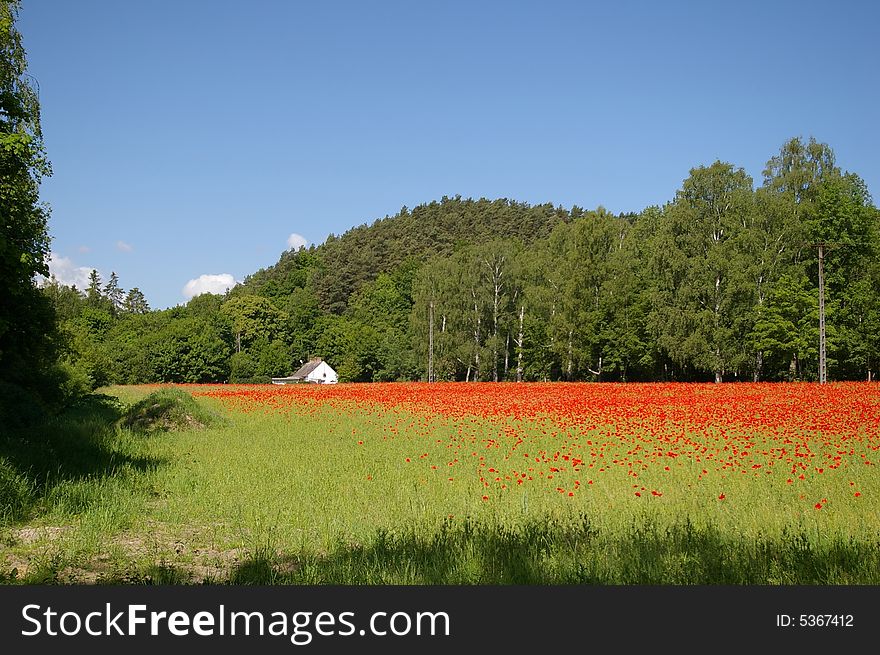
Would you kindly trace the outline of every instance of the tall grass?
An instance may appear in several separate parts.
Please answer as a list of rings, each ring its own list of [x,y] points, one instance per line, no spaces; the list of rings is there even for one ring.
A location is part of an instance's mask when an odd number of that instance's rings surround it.
[[[39,517],[54,513],[69,516],[77,515],[90,506],[101,503],[119,487],[133,484],[139,475],[155,468],[160,463],[154,456],[145,454],[143,446],[130,432],[117,430],[116,424],[123,411],[116,397],[96,395],[83,400],[60,416],[52,416],[30,426],[8,431],[0,438],[0,521],[7,524],[29,517]]]

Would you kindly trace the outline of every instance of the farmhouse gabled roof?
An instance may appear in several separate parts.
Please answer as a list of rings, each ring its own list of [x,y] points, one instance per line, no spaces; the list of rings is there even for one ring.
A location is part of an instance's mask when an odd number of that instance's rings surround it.
[[[293,379],[302,379],[304,378],[313,371],[324,361],[320,358],[313,358],[294,373],[291,377]]]

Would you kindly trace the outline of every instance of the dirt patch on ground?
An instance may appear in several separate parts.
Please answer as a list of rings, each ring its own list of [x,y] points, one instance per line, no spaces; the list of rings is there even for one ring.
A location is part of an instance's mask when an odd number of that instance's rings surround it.
[[[208,582],[223,582],[229,577],[230,573],[248,554],[241,548],[222,548],[211,545],[200,545],[210,540],[205,538],[204,530],[188,529],[173,531],[166,524],[152,523],[147,531],[129,532],[118,535],[110,543],[118,561],[120,553],[133,562],[138,562],[141,569],[152,566],[157,575],[168,575],[182,582],[197,584]]]
[[[9,533],[10,548],[0,559],[0,577],[27,583],[72,584],[195,584],[212,583],[221,584],[229,582],[240,568],[253,561],[255,554],[242,547],[227,547],[211,538],[221,526],[185,527],[150,521],[129,530],[122,532],[103,542],[99,554],[66,554],[60,539],[74,528],[61,526],[47,526],[23,528]],[[298,559],[287,553],[277,551],[260,557],[263,564],[282,577],[295,573],[300,565]]]
[[[28,560],[16,555],[8,554],[3,562],[3,570],[10,578],[23,578],[27,576],[30,564]]]
[[[40,526],[20,529],[13,532],[13,538],[15,542],[25,544],[32,544],[44,540],[55,541],[71,529],[70,527],[58,526]]]

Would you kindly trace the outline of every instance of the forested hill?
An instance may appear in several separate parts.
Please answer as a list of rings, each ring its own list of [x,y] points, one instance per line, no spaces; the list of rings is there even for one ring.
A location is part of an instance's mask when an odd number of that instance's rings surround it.
[[[694,167],[667,204],[629,215],[614,215],[600,207],[590,210],[481,199],[444,198],[352,229],[317,246],[284,253],[276,265],[255,273],[224,296],[201,295],[170,311],[150,311],[136,287],[125,294],[114,274],[104,285],[95,275],[86,293],[53,283],[43,289],[56,308],[69,347],[64,361],[74,379],[85,385],[148,382],[262,382],[291,373],[312,356],[324,357],[345,381],[428,380],[522,380],[679,381],[815,380],[819,362],[819,243],[823,243],[823,276],[829,379],[872,379],[880,363],[880,215],[862,178],[840,168],[829,145],[793,137],[770,158],[757,184],[743,169],[722,161]]]
[[[306,250],[284,252],[279,262],[248,277],[235,294],[253,293],[276,299],[289,295],[296,288],[305,286],[309,273],[313,271],[315,288],[321,309],[339,315],[346,309],[349,297],[366,283],[371,282],[381,273],[391,273],[403,266],[413,267],[435,255],[448,256],[458,246],[481,244],[496,239],[517,239],[526,244],[545,238],[559,223],[566,223],[583,215],[583,210],[576,206],[569,210],[548,204],[534,206],[506,199],[466,199],[456,196],[420,205],[410,210],[404,206],[398,214],[350,229],[339,237],[332,235],[320,246]]]

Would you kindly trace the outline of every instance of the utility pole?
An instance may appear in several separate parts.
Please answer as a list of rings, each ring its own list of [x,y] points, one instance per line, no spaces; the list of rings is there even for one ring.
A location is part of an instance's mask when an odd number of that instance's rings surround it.
[[[818,251],[818,272],[819,294],[819,363],[818,367],[819,379],[820,384],[824,384],[828,382],[827,359],[827,350],[826,327],[825,304],[824,260],[826,252],[831,249],[845,246],[845,244],[823,241],[805,244],[811,247],[816,247]]]
[[[826,335],[825,312],[824,285],[824,253],[825,243],[821,242],[817,244],[818,250],[818,268],[819,290],[819,381],[821,385],[827,383]]]
[[[821,385],[827,383],[826,337],[825,316],[824,285],[824,274],[823,270],[824,256],[824,243],[819,243],[818,248],[819,262],[818,266],[819,284],[819,336],[820,340],[819,353],[819,381]]]

